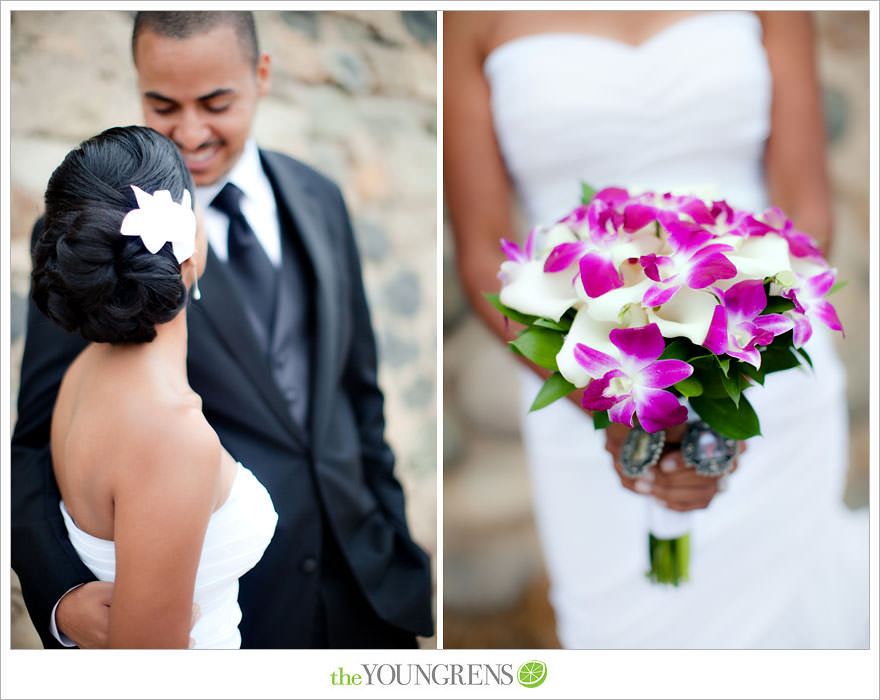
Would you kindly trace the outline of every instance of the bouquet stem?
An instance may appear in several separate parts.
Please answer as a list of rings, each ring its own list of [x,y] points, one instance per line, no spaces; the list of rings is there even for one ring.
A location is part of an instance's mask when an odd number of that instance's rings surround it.
[[[690,547],[689,535],[691,528],[692,516],[691,512],[680,512],[671,510],[652,499],[649,503],[649,557],[650,567],[646,575],[652,582],[677,586],[688,580]]]
[[[649,533],[649,546],[650,568],[646,575],[653,583],[670,584],[676,586],[688,580],[689,552],[689,533],[674,539],[660,539]]]

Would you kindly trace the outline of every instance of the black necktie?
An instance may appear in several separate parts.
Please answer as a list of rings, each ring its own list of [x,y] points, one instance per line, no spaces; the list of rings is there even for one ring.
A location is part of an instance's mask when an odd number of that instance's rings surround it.
[[[277,272],[240,209],[240,201],[244,193],[232,183],[227,183],[213,200],[210,205],[223,212],[229,217],[228,242],[228,260],[229,267],[241,288],[247,303],[263,325],[267,333],[271,333],[272,322],[276,298]]]

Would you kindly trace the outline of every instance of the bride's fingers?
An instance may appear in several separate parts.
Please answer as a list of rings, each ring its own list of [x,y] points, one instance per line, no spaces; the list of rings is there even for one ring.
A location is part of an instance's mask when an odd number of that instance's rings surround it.
[[[686,465],[677,442],[668,444],[658,463],[635,479],[624,474],[619,458],[623,432],[619,435],[610,431],[606,431],[606,448],[613,458],[613,465],[624,488],[638,494],[652,496],[671,510],[683,512],[706,508],[720,491],[720,476],[705,476],[696,472],[694,468]],[[736,457],[727,473],[732,473],[739,466]],[[745,451],[745,443],[741,440],[738,445],[738,455]]]
[[[671,509],[684,511],[704,508],[708,506],[717,493],[717,484],[713,482],[699,488],[667,488],[661,485],[654,485],[653,496]]]
[[[672,510],[692,510],[707,507],[718,491],[718,477],[703,477],[690,468],[670,473],[657,471],[652,490],[654,496],[667,504]]]
[[[653,475],[649,471],[641,477],[635,478],[630,477],[624,474],[619,460],[615,458],[613,461],[613,466],[624,488],[639,494],[647,494],[651,493],[651,481],[653,481]]]
[[[712,498],[688,501],[680,503],[678,502],[668,502],[658,499],[664,506],[670,510],[681,512],[689,512],[706,508],[710,505]]]
[[[682,462],[681,465],[675,454],[667,454],[661,458],[661,459],[657,466],[658,469],[662,472],[669,473],[674,472],[684,466]]]
[[[685,489],[708,490],[713,483],[717,481],[718,476],[705,476],[698,473],[693,469],[682,469],[682,470],[670,473],[657,472],[655,478],[657,484],[670,489],[679,488]]]

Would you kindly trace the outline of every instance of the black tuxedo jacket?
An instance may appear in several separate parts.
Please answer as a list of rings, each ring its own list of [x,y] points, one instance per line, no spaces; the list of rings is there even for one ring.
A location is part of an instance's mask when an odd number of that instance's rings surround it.
[[[191,386],[202,396],[204,413],[228,451],[252,471],[268,490],[279,515],[277,530],[260,563],[240,580],[241,629],[243,647],[308,647],[317,598],[322,538],[333,536],[365,597],[381,619],[415,634],[431,635],[433,627],[430,605],[430,574],[427,556],[411,540],[405,520],[403,492],[393,473],[393,454],[384,439],[383,397],[378,387],[375,343],[365,299],[357,250],[343,199],[336,185],[304,164],[277,153],[261,151],[262,163],[277,195],[279,212],[292,220],[314,285],[311,295],[314,333],[307,426],[295,423],[271,369],[272,358],[261,348],[226,266],[210,252],[200,286],[203,298],[189,307],[188,369]],[[42,315],[30,301],[18,404],[19,412],[12,442],[12,566],[19,576],[26,605],[45,646],[58,647],[48,630],[52,608],[70,587],[94,579],[69,542],[58,507],[60,497],[52,472],[49,450],[50,418],[63,372],[86,344],[80,336],[67,334]]]

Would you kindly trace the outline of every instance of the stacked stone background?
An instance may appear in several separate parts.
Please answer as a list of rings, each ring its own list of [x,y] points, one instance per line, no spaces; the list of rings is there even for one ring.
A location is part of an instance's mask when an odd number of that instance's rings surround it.
[[[514,380],[519,364],[470,311],[456,277],[452,239],[447,226],[443,237],[444,417],[444,646],[474,648],[542,648],[556,646],[552,610],[546,600],[547,585],[532,516],[529,478],[518,435],[519,397]],[[831,261],[848,284],[834,299],[847,335],[835,341],[847,369],[850,422],[850,469],[845,501],[851,507],[865,507],[868,497],[868,348],[869,152],[868,12],[817,12],[816,16],[819,68],[826,117],[835,235]]]
[[[364,279],[379,347],[380,381],[386,396],[387,437],[397,456],[397,470],[407,495],[408,516],[415,539],[436,559],[436,348],[437,344],[436,249],[436,12],[352,11],[321,12],[261,11],[255,13],[261,47],[272,57],[272,90],[259,106],[254,133],[260,145],[285,152],[316,167],[340,184],[349,207],[362,258]],[[41,200],[49,175],[71,148],[105,128],[142,122],[130,52],[132,13],[121,11],[14,11],[11,24],[11,421],[14,426],[28,287],[30,230],[42,209]],[[40,646],[23,608],[13,574],[12,648]]]

